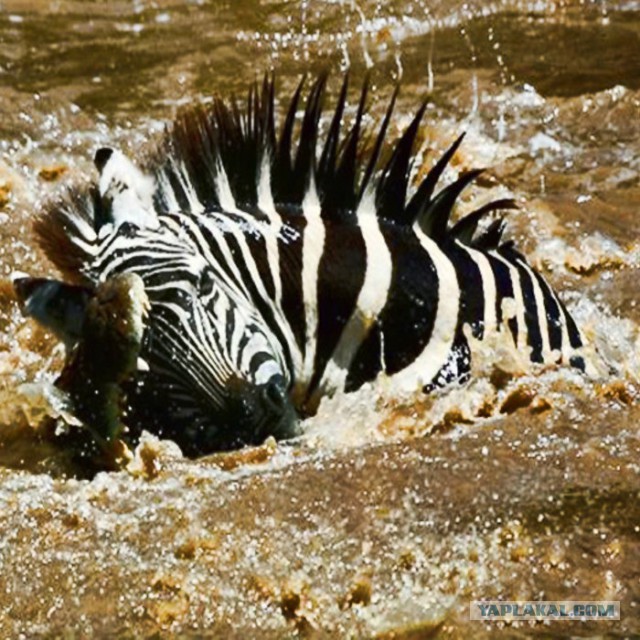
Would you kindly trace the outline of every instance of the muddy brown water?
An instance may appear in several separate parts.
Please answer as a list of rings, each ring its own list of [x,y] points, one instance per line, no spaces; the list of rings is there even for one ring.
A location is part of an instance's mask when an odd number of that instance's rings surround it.
[[[68,2],[4,1],[0,9],[0,525],[0,636],[5,637],[360,637],[364,638],[493,637],[636,637],[640,632],[639,386],[640,168],[640,4],[636,2],[247,2]],[[611,372],[592,379],[567,370],[522,371],[496,364],[494,353],[482,352],[473,383],[432,398],[390,396],[384,385],[324,402],[299,443],[274,445],[194,462],[183,459],[171,444],[145,440],[128,469],[85,480],[75,477],[67,456],[37,428],[53,407],[42,400],[63,358],[52,336],[20,317],[7,280],[11,272],[53,273],[30,236],[30,223],[42,202],[66,182],[92,174],[91,153],[102,144],[118,145],[135,158],[181,105],[215,94],[241,93],[266,71],[275,70],[283,95],[306,73],[331,68],[333,89],[348,66],[355,86],[370,72],[373,116],[380,114],[398,78],[403,86],[393,136],[427,96],[429,101],[423,134],[425,167],[463,129],[468,137],[452,168],[491,167],[465,203],[511,193],[522,205],[510,218],[509,233],[558,288]],[[469,601],[484,598],[551,600],[620,600],[621,621],[489,624],[469,621]]]

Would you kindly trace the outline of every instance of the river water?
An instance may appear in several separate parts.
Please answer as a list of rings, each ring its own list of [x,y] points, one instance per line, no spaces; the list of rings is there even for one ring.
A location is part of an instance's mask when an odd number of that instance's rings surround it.
[[[0,634],[4,637],[153,637],[169,632],[182,637],[492,637],[497,627],[467,619],[472,599],[620,600],[620,622],[513,624],[500,630],[508,637],[605,635],[624,637],[640,633],[639,385],[640,169],[640,2],[567,2],[345,1],[177,2],[169,0],[104,2],[30,1],[0,2],[0,583]],[[510,216],[508,233],[559,290],[598,353],[599,376],[588,377],[567,370],[523,371],[515,353],[480,349],[473,383],[431,398],[394,396],[384,384],[324,401],[300,441],[192,462],[182,458],[173,446],[146,438],[128,470],[81,480],[65,454],[37,426],[53,409],[47,395],[63,357],[53,337],[19,315],[8,277],[15,270],[48,276],[53,273],[29,232],[32,218],[61,185],[93,174],[92,151],[106,143],[139,157],[181,106],[217,94],[243,93],[252,81],[273,70],[284,97],[302,76],[329,68],[333,92],[348,67],[355,87],[370,73],[373,117],[380,116],[397,81],[402,89],[390,137],[398,133],[425,98],[429,98],[421,148],[426,168],[463,129],[468,134],[453,168],[490,167],[462,208],[490,197],[515,196],[522,208]]]

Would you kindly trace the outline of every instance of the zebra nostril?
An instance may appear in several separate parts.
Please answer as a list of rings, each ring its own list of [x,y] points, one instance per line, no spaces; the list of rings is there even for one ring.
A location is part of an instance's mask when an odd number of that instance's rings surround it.
[[[273,410],[281,413],[288,407],[288,396],[285,386],[279,381],[271,381],[265,385],[262,394],[263,398],[269,407]]]
[[[263,416],[263,423],[257,434],[257,440],[261,442],[268,436],[274,436],[277,440],[288,439],[300,435],[300,424],[297,414],[289,397],[287,385],[283,377],[277,376],[260,387],[260,397],[262,402]]]

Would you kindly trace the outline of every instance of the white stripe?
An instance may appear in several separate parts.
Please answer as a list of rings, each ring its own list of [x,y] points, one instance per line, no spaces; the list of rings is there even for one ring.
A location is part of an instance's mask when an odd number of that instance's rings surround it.
[[[427,236],[416,227],[414,227],[418,240],[433,262],[438,276],[437,308],[432,333],[428,342],[421,354],[416,358],[412,364],[392,376],[393,381],[403,390],[412,391],[433,381],[436,375],[449,359],[455,336],[459,311],[460,290],[454,266],[449,259],[432,239]]]
[[[271,350],[270,345],[267,339],[262,333],[254,332],[246,343],[241,355],[239,366],[239,370],[246,374],[251,374],[250,366],[251,362],[255,355],[262,353],[265,354],[271,354]],[[274,359],[269,361],[274,363],[274,365],[279,373],[280,369]]]
[[[281,311],[282,289],[282,285],[280,271],[280,266],[279,248],[277,240],[282,228],[282,220],[274,220],[270,224],[268,229],[264,229],[264,235],[267,253],[267,260],[273,283],[274,283],[274,296],[277,306]]]
[[[96,243],[98,242],[98,235],[90,224],[74,210],[65,208],[62,213],[67,220],[74,228],[74,230],[66,234],[67,238],[85,254],[89,256],[94,256],[98,254],[100,250]],[[92,204],[87,203],[87,207],[91,213],[92,219],[95,218],[95,211]]]
[[[233,196],[225,169],[219,157],[216,164],[216,171],[215,178],[216,190],[221,207],[224,211],[231,212],[235,212],[237,208],[237,205]]]
[[[83,253],[89,256],[95,257],[97,255],[98,251],[97,247],[95,243],[98,239],[96,234],[94,241],[88,240],[85,242],[76,237],[74,237],[69,234],[68,233],[68,237],[73,244],[80,248]]]
[[[488,334],[497,330],[496,302],[497,298],[497,293],[495,277],[489,261],[483,253],[456,241],[456,245],[467,253],[475,263],[479,269],[482,281],[483,289],[484,306],[483,317],[484,330],[483,337],[486,338]]]
[[[240,310],[237,307],[232,313],[233,320],[231,330],[231,338],[229,342],[229,356],[234,362],[234,368],[240,368],[241,372],[245,373],[249,370],[242,367],[238,367],[242,358],[243,350],[240,349],[240,344],[245,336],[247,329],[246,319],[241,316]],[[226,322],[227,314],[225,314],[225,339],[226,337]],[[226,345],[226,340],[222,342]]]
[[[183,162],[178,166],[172,158],[172,164],[175,172],[186,196],[191,212],[198,214],[204,211],[204,206],[199,200],[190,179],[189,174]]]
[[[278,238],[283,230],[284,224],[281,215],[277,212],[273,198],[271,187],[271,168],[269,158],[265,154],[261,166],[257,192],[259,209],[269,218],[269,223],[261,226],[262,234],[265,240],[267,255],[267,261],[274,286],[275,317],[281,329],[290,351],[292,360],[293,372],[295,377],[301,376],[303,370],[302,355],[282,307],[282,283],[280,269],[280,254],[278,242]],[[303,238],[303,252],[306,243]]]
[[[326,389],[343,389],[352,361],[374,322],[386,304],[391,283],[392,269],[391,255],[379,225],[372,202],[363,200],[357,212],[360,222],[360,228],[364,240],[366,253],[366,270],[364,280],[357,299],[356,306],[343,331],[319,386],[318,392],[323,394]]]
[[[269,156],[265,153],[262,159],[259,173],[257,193],[257,204],[259,209],[267,215],[272,222],[280,222],[279,216],[276,211],[271,188],[271,184],[270,161]]]
[[[265,154],[261,166],[257,192],[259,209],[266,214],[269,220],[269,228],[263,230],[263,235],[266,245],[268,263],[274,285],[275,293],[275,300],[279,308],[282,296],[281,283],[279,268],[279,252],[277,238],[280,232],[282,225],[282,220],[275,207],[271,187],[271,179],[269,158]]]
[[[276,362],[272,360],[268,360],[260,365],[254,376],[255,384],[260,385],[265,384],[269,382],[273,376],[283,374]]]
[[[560,302],[555,294],[554,295],[559,307],[559,313],[561,321],[562,337],[561,349],[562,353],[562,359],[564,363],[568,363],[575,351],[571,345],[570,341],[565,313],[560,304]]]
[[[92,243],[97,240],[97,235],[93,227],[83,218],[78,215],[72,210],[67,209],[63,212],[68,221],[75,226],[76,233],[81,236],[85,242]],[[76,238],[71,237],[72,241],[82,247],[83,243]],[[95,217],[95,210],[93,213]]]
[[[561,332],[561,343],[560,348],[562,361],[568,363],[570,358],[574,352],[570,344],[566,318],[562,305],[558,297],[546,280],[543,279],[543,283],[541,286],[545,288],[548,294],[555,302],[557,306]]]
[[[528,347],[527,342],[527,327],[525,321],[525,309],[518,270],[508,261],[496,251],[493,250],[488,253],[508,267],[513,291],[515,306],[517,326],[517,332],[516,343],[517,349],[523,351]]]
[[[535,276],[529,266],[519,259],[518,263],[529,275],[532,283],[537,310],[538,323],[541,335],[541,345],[542,343],[541,355],[544,363],[556,362],[552,356],[549,337],[549,327],[543,293]]]
[[[271,179],[269,158],[265,156],[262,161],[258,186],[258,208],[267,215],[269,222],[268,228],[263,230],[263,235],[266,245],[268,263],[274,285],[274,291],[275,301],[281,313],[282,288],[279,267],[279,250],[277,240],[283,224],[282,219],[275,207],[271,189]]]
[[[165,170],[162,170],[157,177],[157,182],[160,192],[166,203],[167,210],[171,212],[176,212],[180,210],[180,208],[173,188],[172,188]]]
[[[303,296],[305,311],[306,337],[306,346],[302,368],[298,376],[298,383],[305,386],[310,382],[313,373],[317,344],[318,312],[318,282],[320,261],[323,254],[326,234],[324,223],[321,217],[321,206],[318,196],[314,179],[313,178],[302,202],[303,212],[307,222],[304,232],[302,262],[302,278]]]

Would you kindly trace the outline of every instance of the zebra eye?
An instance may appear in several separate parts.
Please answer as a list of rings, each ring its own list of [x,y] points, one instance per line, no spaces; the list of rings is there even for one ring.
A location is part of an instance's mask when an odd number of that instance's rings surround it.
[[[213,291],[215,285],[215,281],[214,277],[213,270],[209,268],[204,268],[201,273],[199,285],[199,291],[201,296],[205,297],[210,295]]]
[[[133,238],[139,230],[137,226],[131,222],[125,221],[119,225],[118,229],[118,233],[123,236],[127,238]]]

